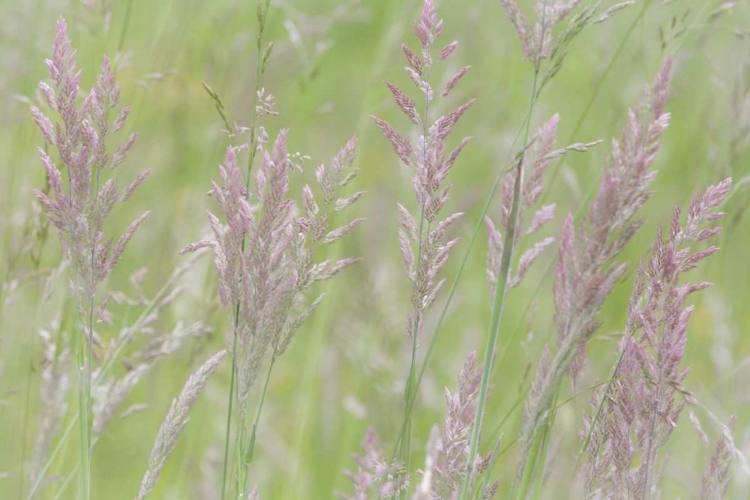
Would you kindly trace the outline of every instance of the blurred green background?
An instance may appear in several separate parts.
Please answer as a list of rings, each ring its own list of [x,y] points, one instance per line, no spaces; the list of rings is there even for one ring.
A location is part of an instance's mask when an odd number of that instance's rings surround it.
[[[50,56],[56,17],[66,16],[83,73],[82,88],[89,89],[105,53],[116,61],[122,103],[134,106],[127,129],[142,134],[118,175],[129,180],[149,166],[155,173],[109,221],[112,235],[119,235],[133,218],[148,209],[154,213],[135,236],[107,287],[127,290],[130,274],[146,266],[145,291],[154,294],[181,261],[178,250],[208,234],[205,210],[214,207],[208,192],[229,141],[202,81],[222,96],[230,122],[248,124],[255,85],[255,2],[179,0],[99,2],[8,0],[0,4],[0,156],[0,269],[3,286],[0,349],[0,498],[23,498],[20,461],[32,448],[39,408],[39,332],[59,320],[67,290],[63,276],[45,290],[48,274],[59,267],[62,253],[53,233],[43,243],[34,229],[40,216],[31,189],[46,184],[36,150],[43,140],[28,111],[39,81],[49,79],[43,60]],[[265,121],[270,133],[288,127],[290,148],[312,157],[291,192],[314,180],[313,166],[326,161],[355,133],[360,139],[356,189],[368,191],[354,211],[368,220],[334,250],[338,255],[361,256],[366,260],[321,288],[328,298],[307,323],[276,366],[262,420],[250,482],[259,485],[264,499],[328,498],[351,487],[341,471],[355,467],[350,458],[371,425],[390,447],[401,423],[409,350],[405,329],[409,290],[398,251],[396,202],[414,208],[410,171],[401,165],[369,116],[377,114],[404,132],[413,130],[391,100],[383,79],[411,92],[399,43],[418,45],[411,29],[422,5],[417,0],[273,0],[266,37],[276,44],[261,86],[276,97],[278,116]],[[635,103],[667,54],[675,54],[670,127],[657,162],[656,194],[643,210],[649,221],[622,256],[634,266],[677,203],[685,206],[694,192],[731,175],[735,180],[718,254],[690,276],[717,284],[696,298],[686,361],[691,367],[688,385],[723,422],[735,414],[737,446],[750,449],[750,340],[746,334],[750,319],[750,219],[746,217],[750,128],[750,7],[746,2],[640,0],[607,22],[586,29],[573,43],[562,70],[546,88],[534,112],[532,130],[556,112],[561,115],[558,144],[605,140],[587,154],[570,154],[550,167],[554,180],[544,198],[559,208],[549,233],[556,236],[566,212],[578,213],[597,184],[611,138],[619,135],[628,107]],[[438,13],[445,21],[443,41],[460,40],[458,52],[434,76],[441,81],[464,64],[472,68],[438,114],[476,96],[477,100],[452,137],[474,136],[450,176],[454,185],[449,208],[466,212],[455,233],[462,238],[443,273],[452,281],[494,178],[515,152],[510,147],[527,111],[532,70],[497,0],[445,1],[437,2]],[[207,255],[183,279],[188,291],[161,316],[156,328],[170,330],[179,322],[206,321],[215,329],[208,341],[193,342],[163,362],[136,389],[125,405],[143,402],[148,408],[110,426],[94,450],[92,498],[134,498],[159,424],[190,371],[223,346],[228,323],[214,296],[215,272]],[[511,412],[501,430],[503,448],[516,437],[522,412],[516,404],[552,331],[551,285],[552,250],[508,298],[486,421],[484,450],[495,427]],[[414,463],[422,463],[429,428],[445,419],[444,386],[455,391],[458,371],[469,351],[483,348],[490,308],[485,274],[486,232],[472,249],[422,388],[416,411]],[[206,498],[220,468],[230,364],[225,363],[204,392],[152,498]],[[693,497],[712,448],[702,443],[685,415],[668,447],[673,457],[664,473],[665,498]],[[603,309],[601,330],[591,345],[588,386],[605,377],[613,364],[631,287],[630,272]],[[560,440],[546,494],[552,499],[568,483],[590,391],[561,408],[556,424]],[[504,496],[515,472],[515,450],[511,445],[496,470]],[[71,439],[50,471],[64,478],[76,461],[76,443]],[[731,493],[747,492],[747,477],[738,475]],[[706,413],[695,410],[708,434],[717,436]],[[425,331],[430,333],[443,302],[439,300]],[[50,485],[39,498],[53,498],[56,487]],[[74,483],[58,498],[74,498]],[[39,272],[29,256],[41,253]]]

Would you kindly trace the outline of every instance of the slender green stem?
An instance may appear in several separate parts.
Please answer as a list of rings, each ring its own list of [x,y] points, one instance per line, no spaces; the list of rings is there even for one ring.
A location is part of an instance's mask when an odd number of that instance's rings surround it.
[[[415,387],[416,383],[415,376],[416,358],[417,344],[416,328],[418,328],[418,318],[415,322],[415,328],[412,340],[409,374],[405,391],[405,408],[404,423],[402,429],[402,434],[399,438],[400,448],[400,455],[404,462],[405,469],[408,470],[410,460],[412,427],[413,419],[413,405],[416,398],[416,394]]]
[[[251,177],[250,173],[254,164],[255,159],[257,152],[257,138],[255,126],[258,118],[257,107],[258,94],[261,89],[261,83],[263,74],[265,70],[265,64],[267,56],[263,48],[263,36],[265,32],[265,25],[267,20],[270,0],[256,0],[258,27],[258,32],[256,38],[256,49],[257,55],[255,77],[255,86],[251,111],[250,140],[250,152],[249,156],[246,183],[246,189],[249,189]],[[271,50],[270,45],[267,50]]]
[[[485,493],[490,484],[492,473],[500,456],[511,446],[517,441],[517,438],[511,441],[511,443],[501,450],[492,454],[491,461],[486,473],[484,475],[481,488],[477,493],[477,498],[484,498]],[[500,430],[511,415],[526,399],[518,398],[514,404],[497,425],[491,435],[491,440],[496,441],[498,446],[500,441],[501,436],[499,436]]]
[[[248,467],[252,464],[254,457],[254,453],[257,435],[257,431],[269,384],[275,362],[277,357],[274,351],[266,376],[260,400],[253,425],[251,435],[247,444],[244,448],[242,454],[243,475],[242,486],[243,494],[247,488]]]
[[[85,381],[86,376],[85,341],[84,334],[77,335],[76,350],[79,385],[78,401],[79,423],[79,481],[80,497],[84,500],[90,499],[90,466],[89,425],[88,394],[87,385]]]
[[[122,52],[124,45],[129,26],[129,23],[131,15],[133,0],[128,0],[125,14],[122,27],[118,44],[118,52]]]
[[[233,338],[232,359],[228,405],[225,434],[225,442],[223,458],[222,474],[221,499],[225,498],[228,469],[228,463],[229,447],[234,396],[237,367],[236,356],[237,358],[237,342],[238,332],[236,327],[239,314],[239,304],[237,304],[235,319],[235,325]]]
[[[62,482],[53,500],[59,500],[63,498],[63,495],[74,476],[77,469],[74,469]]]
[[[530,466],[530,472],[528,475],[531,481],[537,480],[534,487],[534,491],[538,493],[538,489],[541,488],[541,483],[544,479],[546,463],[546,458],[549,440],[554,423],[557,407],[557,398],[559,393],[556,392],[551,406],[553,409],[550,416],[546,421],[540,435],[535,438],[534,445],[530,456],[534,459],[526,461],[526,465]],[[521,498],[525,498],[528,494],[523,491]],[[531,484],[527,487],[531,488]]]
[[[87,284],[86,290],[89,295],[87,307],[87,324],[82,320],[82,333],[77,349],[83,350],[77,353],[79,372],[79,411],[81,415],[79,422],[81,453],[83,453],[81,464],[82,498],[86,500],[90,497],[92,438],[92,431],[91,427],[92,417],[91,413],[92,401],[91,397],[92,379],[95,298],[97,283],[92,275],[91,282]],[[95,172],[90,196],[96,197],[99,192],[101,179],[100,174],[105,165],[95,161],[93,168]],[[96,270],[97,244],[95,239],[89,253],[89,268],[93,274]],[[103,109],[109,110],[109,99]],[[108,114],[105,110],[105,120]],[[71,254],[74,260],[76,254]]]
[[[35,370],[33,353],[35,352],[34,347],[34,336],[32,335],[30,339],[30,348],[28,352],[31,354],[29,361],[29,372],[26,381],[24,392],[24,402],[23,421],[21,433],[21,450],[20,459],[21,471],[18,497],[20,500],[23,496],[25,477],[26,446],[27,424],[29,422],[31,393],[31,382]],[[54,358],[51,362],[56,364],[58,359]],[[37,305],[42,301],[37,299]],[[0,302],[0,307],[2,307],[2,302]]]
[[[179,267],[146,306],[137,320],[128,330],[128,334],[123,337],[118,345],[99,369],[97,378],[92,381],[92,391],[96,389],[101,381],[106,380],[109,373],[125,346],[129,345],[132,335],[142,329],[144,323],[151,314],[156,306],[161,302],[174,283],[187,269],[191,268],[194,260],[190,258],[187,263]],[[42,468],[38,473],[36,480],[31,488],[27,498],[31,500],[42,485],[43,480],[53,461],[72,434],[73,429],[80,421],[80,413],[76,413]],[[80,466],[76,465],[76,472]]]
[[[466,472],[462,480],[459,498],[465,500],[469,493],[470,484],[473,479],[473,466],[478,449],[490,378],[493,367],[493,362],[507,290],[519,211],[524,172],[523,168],[526,146],[530,131],[531,116],[538,96],[537,89],[540,66],[539,61],[535,60],[534,67],[531,96],[530,97],[523,143],[524,149],[516,161],[516,174],[512,204],[505,236],[498,278],[496,285],[490,324],[490,328],[485,348],[485,354],[481,380],[466,466]]]
[[[486,343],[482,377],[477,402],[477,406],[472,431],[469,452],[467,456],[466,473],[461,484],[460,499],[465,500],[469,492],[469,486],[472,480],[474,459],[477,453],[490,376],[499,330],[500,321],[504,305],[504,300],[508,282],[516,218],[518,213],[518,198],[520,194],[523,174],[522,165],[523,160],[521,158],[518,162],[514,191],[514,198],[501,259],[501,270],[495,292],[496,294],[491,317],[490,330]]]
[[[76,464],[65,479],[60,482],[60,487],[55,495],[54,500],[62,498],[65,491],[79,469],[79,465]],[[77,415],[73,420],[64,433],[63,437],[67,437],[73,429]],[[28,500],[32,500],[36,489],[39,487],[41,479],[36,483],[34,489],[28,496]],[[93,437],[91,443],[91,449],[93,449],[98,441],[98,437]],[[59,448],[54,451],[53,456],[56,455],[59,450]]]
[[[80,326],[80,335],[76,327],[73,334],[76,351],[76,363],[78,382],[79,444],[79,454],[78,461],[80,470],[79,477],[79,494],[82,500],[90,500],[90,462],[89,404],[90,388],[85,379],[87,374],[86,359],[86,330],[85,321],[81,314],[81,307],[80,286],[81,278],[78,267],[78,245],[75,224],[72,223],[70,237],[70,259],[73,292],[76,309],[77,326]],[[68,177],[68,186],[72,185],[70,169],[66,169]]]

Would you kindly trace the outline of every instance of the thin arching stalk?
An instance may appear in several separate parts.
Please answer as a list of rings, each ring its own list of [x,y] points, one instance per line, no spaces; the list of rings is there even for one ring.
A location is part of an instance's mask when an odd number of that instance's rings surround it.
[[[226,484],[229,466],[228,465],[230,436],[234,397],[237,366],[236,358],[237,346],[237,339],[238,333],[236,327],[233,336],[232,361],[231,370],[228,406],[225,430],[225,442],[223,459],[222,474],[221,499],[225,499],[226,488]],[[239,304],[237,307],[237,315],[239,314]],[[235,315],[235,325],[237,320]]]
[[[476,410],[467,458],[466,473],[462,481],[459,499],[465,500],[468,496],[475,458],[478,451],[479,442],[490,379],[493,367],[494,356],[498,338],[509,278],[511,261],[513,253],[523,179],[524,150],[516,161],[516,173],[511,210],[504,240],[500,269],[496,285],[490,324],[490,328],[485,348],[485,354]],[[527,116],[523,144],[527,144],[530,131],[530,124],[534,106],[538,97],[537,88],[540,70],[539,60],[535,60],[531,94]]]

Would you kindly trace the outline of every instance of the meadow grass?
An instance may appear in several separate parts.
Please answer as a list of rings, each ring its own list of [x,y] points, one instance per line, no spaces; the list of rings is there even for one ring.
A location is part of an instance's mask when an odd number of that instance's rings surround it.
[[[747,139],[750,9],[732,2],[440,1],[262,1],[250,2],[61,2],[3,4],[1,89],[6,95],[0,146],[5,153],[0,248],[0,382],[2,498],[492,498],[745,498],[748,494],[748,342],[741,333],[750,322],[744,298],[750,293],[750,267],[746,265],[748,182]],[[73,49],[81,72],[80,97],[73,96],[77,74],[70,60]]]

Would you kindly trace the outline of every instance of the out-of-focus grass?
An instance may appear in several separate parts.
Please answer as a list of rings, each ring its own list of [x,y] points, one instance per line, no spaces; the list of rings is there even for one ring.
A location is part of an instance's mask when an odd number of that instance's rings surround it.
[[[21,447],[31,454],[38,408],[38,341],[32,339],[63,311],[66,288],[59,280],[42,302],[45,274],[60,264],[59,246],[51,233],[43,247],[42,277],[34,276],[27,245],[40,245],[33,234],[24,234],[33,219],[31,187],[44,185],[43,170],[34,152],[41,139],[20,96],[34,96],[36,82],[47,77],[43,61],[49,54],[57,15],[68,17],[87,89],[105,53],[115,56],[121,37],[131,64],[118,72],[123,102],[134,105],[129,127],[142,134],[121,174],[130,178],[143,167],[153,167],[154,174],[112,221],[114,235],[146,208],[154,214],[135,237],[110,282],[114,289],[126,287],[129,274],[145,265],[150,271],[145,287],[156,291],[178,261],[177,250],[205,234],[210,181],[215,178],[228,140],[201,82],[208,82],[224,99],[230,121],[247,122],[254,76],[254,2],[133,0],[126,34],[122,32],[129,1],[115,2],[108,35],[103,35],[101,15],[88,12],[77,2],[7,2],[1,5],[0,53],[3,120],[0,124],[0,211],[0,275],[5,281],[1,315],[0,470],[10,473],[0,484],[3,499],[19,492]],[[341,3],[331,0],[273,2],[268,36],[276,45],[263,86],[276,96],[280,116],[267,122],[270,131],[290,127],[290,148],[312,156],[305,175],[310,179],[315,162],[326,161],[354,132],[360,136],[358,188],[369,192],[357,211],[369,221],[332,252],[365,256],[366,261],[324,287],[328,297],[276,366],[262,420],[251,481],[260,484],[265,498],[325,498],[348,487],[342,472],[370,424],[388,441],[398,432],[408,357],[404,326],[409,290],[398,256],[395,202],[412,203],[409,174],[389,153],[388,145],[368,119],[372,113],[404,125],[381,80],[410,86],[402,72],[401,40],[412,40],[411,25],[419,6],[415,0],[366,1],[322,34],[309,34],[311,23],[298,22],[307,57],[291,44],[284,23],[296,11],[326,17]],[[659,158],[655,197],[646,207],[649,223],[628,247],[625,256],[634,265],[659,224],[667,224],[673,205],[686,202],[694,191],[728,174],[738,179],[748,174],[746,140],[730,140],[748,121],[747,97],[733,90],[750,66],[750,56],[737,33],[750,30],[750,11],[745,4],[712,20],[708,13],[720,4],[683,1],[651,5],[638,21],[640,4],[585,32],[575,42],[563,68],[538,104],[532,128],[554,112],[561,113],[560,140],[567,140],[597,85],[602,88],[572,142],[608,139],[622,127],[624,114],[669,52],[679,48],[671,101],[672,122]],[[467,114],[456,135],[475,136],[453,172],[453,206],[468,213],[459,231],[468,237],[493,179],[511,153],[508,149],[526,111],[531,70],[497,1],[481,0],[440,3],[448,38],[461,40],[457,61],[473,66],[455,100],[477,96],[479,104]],[[750,189],[736,193],[727,209],[736,222],[725,234],[720,255],[692,278],[718,283],[697,301],[687,357],[693,368],[689,384],[723,418],[736,413],[738,436],[749,427],[747,368],[738,365],[750,352],[750,342],[743,333],[749,323],[750,267],[746,264],[750,221],[736,212],[748,204]],[[92,498],[133,498],[158,426],[196,358],[215,350],[223,341],[227,324],[210,294],[215,282],[208,257],[188,277],[189,291],[159,323],[166,330],[178,321],[209,319],[217,330],[210,345],[199,344],[162,363],[130,400],[147,402],[148,409],[113,425],[94,451]],[[480,348],[490,311],[484,272],[485,245],[482,237],[471,257],[438,344],[416,408],[414,442],[421,448],[432,425],[444,419],[443,386],[455,387],[455,374],[469,350]],[[550,253],[523,287],[510,293],[501,336],[500,358],[485,421],[490,430],[514,405],[551,331],[551,279],[540,272],[554,256]],[[226,365],[208,385],[153,497],[196,498],[208,447],[221,445],[229,372]],[[566,156],[547,198],[558,203],[558,222],[566,211],[576,212],[596,183],[607,143],[587,154]],[[674,456],[665,481],[669,498],[692,493],[709,452],[692,433],[686,418],[669,446]],[[556,425],[566,437],[557,456],[570,456],[576,449],[576,434],[589,398],[587,392],[562,409]],[[621,329],[631,284],[625,280],[603,310],[601,337]],[[602,340],[592,347],[592,367],[605,374],[615,357],[616,341]],[[55,463],[55,472],[65,475],[76,461],[73,440]],[[506,489],[516,468],[512,447],[497,467]],[[603,73],[632,23],[636,23],[626,46],[603,81]],[[517,409],[502,430],[508,443],[514,438],[521,412]],[[312,58],[317,41],[330,41],[331,49]],[[453,256],[444,273],[451,279],[460,258]],[[549,481],[566,481],[557,472]]]

